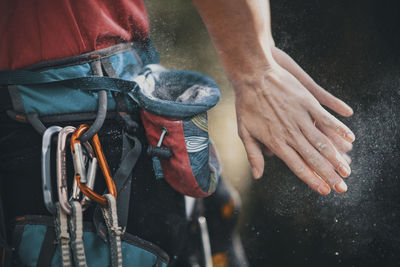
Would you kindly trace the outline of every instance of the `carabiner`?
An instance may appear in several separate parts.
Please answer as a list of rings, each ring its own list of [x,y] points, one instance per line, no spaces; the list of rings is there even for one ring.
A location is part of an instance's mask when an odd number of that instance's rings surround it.
[[[76,128],[72,126],[68,126],[63,128],[60,132],[58,137],[57,152],[57,187],[59,202],[62,209],[69,215],[71,214],[72,210],[70,205],[68,201],[68,190],[67,181],[66,158],[66,144],[68,135],[75,132]]]
[[[75,176],[78,175],[80,176],[81,183],[87,183],[86,175],[85,171],[84,158],[82,151],[82,147],[80,142],[78,142],[72,143],[72,139],[71,142],[71,150],[73,159],[73,163],[75,172]],[[75,130],[77,129],[74,126]]]
[[[86,184],[88,188],[93,189],[94,187],[96,177],[97,169],[97,158],[93,156],[89,162],[87,174],[87,184]],[[85,209],[90,205],[92,201],[88,196],[84,195],[84,196],[80,203],[81,203],[83,210],[87,210]],[[74,186],[77,185],[75,186],[79,189],[78,185],[77,184],[76,179],[74,179]],[[89,144],[88,142],[85,143]]]
[[[92,139],[92,144],[94,148],[95,154],[98,161],[104,177],[106,182],[107,187],[110,194],[117,198],[117,192],[115,184],[113,180],[103,151],[97,134],[95,134]],[[81,178],[79,174],[75,174],[75,178],[80,189],[84,195],[95,201],[103,206],[108,206],[107,201],[104,197],[99,195],[92,190],[85,184],[81,182]],[[83,124],[74,133],[71,138],[71,149],[75,149],[73,144],[80,143],[79,137],[83,134],[83,132],[90,127],[87,125]]]
[[[94,152],[93,148],[89,142],[84,142],[83,145],[90,159],[88,164],[88,168],[86,173],[87,181],[86,185],[93,190],[95,182],[97,170],[97,159]],[[72,152],[74,161],[85,158],[87,158],[83,154],[78,156],[73,156],[77,153],[82,153],[83,149],[80,143],[74,143],[75,151],[76,152]],[[79,188],[76,179],[74,179],[73,187],[72,192],[72,196],[70,200],[79,200],[80,189]],[[91,203],[91,199],[86,196],[84,196],[80,203],[84,211]],[[75,163],[75,161],[73,166],[84,165],[84,163]],[[79,175],[79,172],[75,171],[75,175]],[[81,178],[81,183],[83,183],[82,180]],[[85,169],[82,170],[85,171]]]
[[[51,139],[53,135],[61,131],[63,129],[58,126],[50,126],[44,133],[42,139],[42,155],[41,159],[42,177],[42,186],[44,202],[46,208],[53,216],[56,212],[56,208],[55,204],[53,200],[52,190],[51,177],[50,158],[51,146]]]
[[[66,145],[68,136],[76,131],[76,128],[72,126],[68,126],[63,128],[60,132],[58,137],[57,154],[57,182],[58,196],[61,207],[69,216],[72,211],[68,196],[67,176],[66,167]],[[94,157],[90,162],[89,168],[91,172],[90,176],[88,179],[88,187],[93,188],[96,173],[97,163]],[[84,162],[79,163],[80,167],[80,172],[86,174]],[[81,200],[82,209],[85,210],[88,206],[88,201]],[[74,161],[77,159],[83,159],[83,157],[73,157]],[[77,187],[76,181],[74,178],[74,186]],[[74,163],[74,167],[75,166],[79,165]]]

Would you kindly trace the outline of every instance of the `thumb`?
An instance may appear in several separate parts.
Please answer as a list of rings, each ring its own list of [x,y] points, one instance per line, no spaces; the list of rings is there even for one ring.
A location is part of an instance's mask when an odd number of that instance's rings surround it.
[[[264,170],[264,158],[262,152],[261,145],[258,141],[253,138],[249,136],[242,138],[242,139],[246,152],[248,160],[250,164],[252,169],[252,173],[254,178],[257,179],[261,178],[262,175]]]

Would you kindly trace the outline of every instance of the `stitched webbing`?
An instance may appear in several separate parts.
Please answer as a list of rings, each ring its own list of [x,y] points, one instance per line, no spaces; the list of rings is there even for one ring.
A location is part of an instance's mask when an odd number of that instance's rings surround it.
[[[74,266],[79,267],[87,267],[83,238],[83,219],[82,208],[81,204],[77,201],[71,201],[70,204],[72,209],[72,213],[70,217],[71,246],[74,262]]]
[[[60,266],[64,267],[68,267],[72,266],[71,259],[69,243],[70,243],[70,236],[68,230],[68,221],[67,214],[64,212],[59,203],[56,204],[56,208],[57,214],[55,220],[55,227],[57,236],[57,240],[60,245]]]
[[[123,262],[122,255],[121,236],[123,232],[118,224],[116,201],[113,195],[109,194],[105,194],[104,196],[107,200],[108,204],[107,207],[102,207],[103,214],[107,227],[111,261],[111,267],[122,267]]]
[[[135,137],[130,135],[124,130],[122,135],[123,139],[122,153],[120,166],[117,170],[114,175],[114,181],[117,189],[117,193],[118,197],[116,201],[117,202],[118,218],[119,226],[124,229],[127,224],[129,213],[130,200],[132,175],[133,169],[135,167],[136,163],[140,156],[142,150],[142,146],[140,141]],[[104,234],[106,226],[104,224],[100,209],[97,208],[93,217],[93,221],[97,230],[98,236],[104,240],[106,240]],[[130,140],[134,142],[132,146]]]

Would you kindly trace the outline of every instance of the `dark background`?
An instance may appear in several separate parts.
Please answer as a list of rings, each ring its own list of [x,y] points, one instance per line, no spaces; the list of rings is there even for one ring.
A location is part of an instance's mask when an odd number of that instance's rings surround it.
[[[340,118],[355,132],[357,140],[351,153],[353,173],[347,181],[350,190],[344,195],[331,194],[326,197],[318,196],[292,174],[278,158],[267,158],[264,178],[250,183],[244,190],[241,183],[236,183],[243,196],[245,210],[241,225],[241,234],[250,263],[254,266],[400,266],[400,59],[400,0],[309,0],[305,1],[291,0],[271,0],[272,22],[273,33],[276,45],[293,57],[319,84],[354,107],[355,115],[349,119]],[[186,0],[163,1],[148,0],[153,39],[163,56],[163,63],[171,67],[187,68],[206,72],[220,83],[224,94],[223,103],[232,101],[230,90],[200,19],[190,2]]]

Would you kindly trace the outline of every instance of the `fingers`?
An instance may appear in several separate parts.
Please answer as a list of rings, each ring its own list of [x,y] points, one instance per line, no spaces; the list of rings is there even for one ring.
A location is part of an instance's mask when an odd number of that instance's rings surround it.
[[[316,83],[291,57],[278,48],[274,47],[272,49],[272,53],[275,60],[278,64],[289,72],[298,79],[303,86],[307,88],[319,102],[321,104],[326,106],[337,113],[343,116],[348,117],[353,115],[353,111],[351,107],[338,98],[334,96],[325,90]]]
[[[355,136],[353,132],[344,124],[328,112],[320,105],[316,104],[318,105],[308,105],[312,118],[316,121],[317,124],[331,129],[332,130],[341,137],[347,141],[352,143],[355,139]]]
[[[348,163],[349,164],[352,162],[351,157],[347,154],[346,153],[342,154],[343,157]]]
[[[314,89],[309,89],[310,91],[317,99],[321,104],[329,108],[339,114],[345,117],[349,117],[353,115],[353,109],[340,99],[334,96],[330,93],[325,90],[314,82],[314,84],[309,86],[305,88],[312,88]]]
[[[350,167],[347,162],[338,151],[329,139],[316,128],[314,124],[310,122],[305,122],[299,127],[308,141],[319,153],[325,157],[338,172],[342,177],[347,177],[350,175],[351,171]]]
[[[262,153],[261,144],[257,141],[247,134],[242,134],[241,137],[242,140],[246,151],[247,157],[251,166],[252,170],[253,178],[257,179],[261,178],[264,168],[264,158]]]
[[[304,160],[311,168],[313,170],[334,190],[339,193],[343,193],[347,191],[347,186],[337,173],[333,169],[331,164],[305,139],[305,137],[299,134],[296,140],[296,143],[288,144],[293,147],[300,155]]]
[[[344,153],[351,151],[353,146],[352,143],[349,142],[345,140],[340,136],[333,130],[323,125],[316,124],[317,128],[331,140],[337,149],[341,152],[346,152]]]
[[[329,185],[316,174],[304,161],[293,148],[285,144],[286,145],[281,145],[279,151],[275,152],[277,156],[283,160],[286,164],[293,172],[293,173],[308,185],[315,191],[322,195],[326,195],[330,193],[330,189]]]

